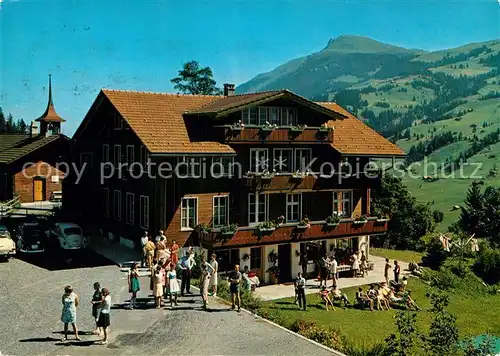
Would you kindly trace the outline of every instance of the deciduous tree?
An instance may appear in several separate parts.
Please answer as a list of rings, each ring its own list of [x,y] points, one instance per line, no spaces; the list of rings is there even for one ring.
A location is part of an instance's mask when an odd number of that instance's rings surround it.
[[[216,86],[216,82],[213,78],[213,74],[210,67],[201,67],[197,61],[189,61],[184,64],[182,69],[178,73],[178,77],[171,79],[171,81],[174,85],[174,88],[183,93],[201,95],[218,95],[221,91]]]

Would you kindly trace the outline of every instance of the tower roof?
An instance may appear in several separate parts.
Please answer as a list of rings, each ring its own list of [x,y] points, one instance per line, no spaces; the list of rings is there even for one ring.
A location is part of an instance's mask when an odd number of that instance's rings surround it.
[[[49,95],[47,107],[45,111],[40,117],[36,119],[36,121],[45,122],[63,122],[67,121],[62,118],[56,113],[52,98],[51,77],[50,73],[49,76]]]

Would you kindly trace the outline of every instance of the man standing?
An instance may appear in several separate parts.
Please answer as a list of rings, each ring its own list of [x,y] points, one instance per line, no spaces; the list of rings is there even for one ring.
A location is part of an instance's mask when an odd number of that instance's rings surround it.
[[[156,236],[155,241],[157,243],[162,241],[166,241],[166,237],[161,229],[160,231],[159,229],[159,234]]]
[[[231,299],[232,303],[231,309],[234,310],[235,308],[235,301],[238,307],[237,311],[240,312],[240,306],[241,302],[240,297],[240,289],[239,291],[240,284],[242,277],[240,270],[240,266],[239,265],[235,265],[234,270],[229,278],[230,286]]]
[[[332,286],[337,284],[338,280],[338,263],[335,258],[335,256],[334,256],[330,259],[332,259],[331,264],[331,272],[333,281]]]
[[[384,277],[386,281],[386,283],[389,287],[389,271],[391,268],[390,262],[388,258],[386,258],[385,262],[384,273]]]
[[[218,270],[218,263],[216,259],[216,254],[212,253],[211,258],[210,264],[213,268],[213,272],[210,279],[210,285],[212,294],[215,298],[217,292],[218,278],[218,274],[217,276]]]
[[[396,284],[400,283],[399,282],[400,268],[400,264],[399,266],[398,261],[395,260],[394,263],[394,279]]]
[[[179,262],[180,267],[182,271],[181,290],[181,296],[184,296],[184,292],[185,290],[187,294],[191,294],[190,289],[191,272],[193,267],[194,267],[195,263],[194,259],[189,252],[186,252],[186,254]]]
[[[140,240],[142,252],[141,267],[145,267],[146,261],[146,252],[145,247],[148,241],[149,241],[148,232],[146,231],[144,231],[144,233]]]
[[[319,261],[320,273],[320,289],[323,285],[323,281],[324,283],[325,289],[327,286],[328,270],[329,264],[328,256],[326,254],[324,258],[323,256]]]
[[[306,252],[302,252],[300,256],[300,262],[302,270],[302,274],[304,277],[304,279],[306,275],[307,277],[307,271],[308,261],[307,254]]]
[[[303,308],[304,312],[306,309],[306,302],[305,289],[306,281],[303,277],[301,272],[299,272],[296,280],[295,283],[297,290],[297,296],[299,307],[299,308]]]

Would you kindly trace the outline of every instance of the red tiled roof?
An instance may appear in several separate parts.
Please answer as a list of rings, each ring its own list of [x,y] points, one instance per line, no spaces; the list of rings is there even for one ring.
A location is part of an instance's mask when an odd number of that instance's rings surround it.
[[[104,89],[102,91],[147,148],[151,153],[219,153],[223,154],[236,152],[230,146],[216,142],[209,141],[199,142],[192,142],[189,137],[183,117],[183,113],[213,102],[221,98],[221,96],[168,94],[110,90]]]
[[[342,154],[351,155],[395,156],[406,156],[405,152],[375,131],[337,104],[330,102],[318,102],[318,104],[340,113],[347,117],[346,119],[336,120],[330,120],[327,125],[335,127],[334,134],[334,140],[332,146]]]

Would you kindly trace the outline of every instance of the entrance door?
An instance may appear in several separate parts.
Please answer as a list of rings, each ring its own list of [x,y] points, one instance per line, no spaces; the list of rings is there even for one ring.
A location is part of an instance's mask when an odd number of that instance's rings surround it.
[[[292,280],[291,271],[291,244],[283,244],[278,246],[278,264],[280,271],[280,275],[279,277],[280,283]]]
[[[33,197],[33,201],[44,201],[45,199],[45,179],[41,177],[35,177],[33,180],[33,192],[34,190]]]

